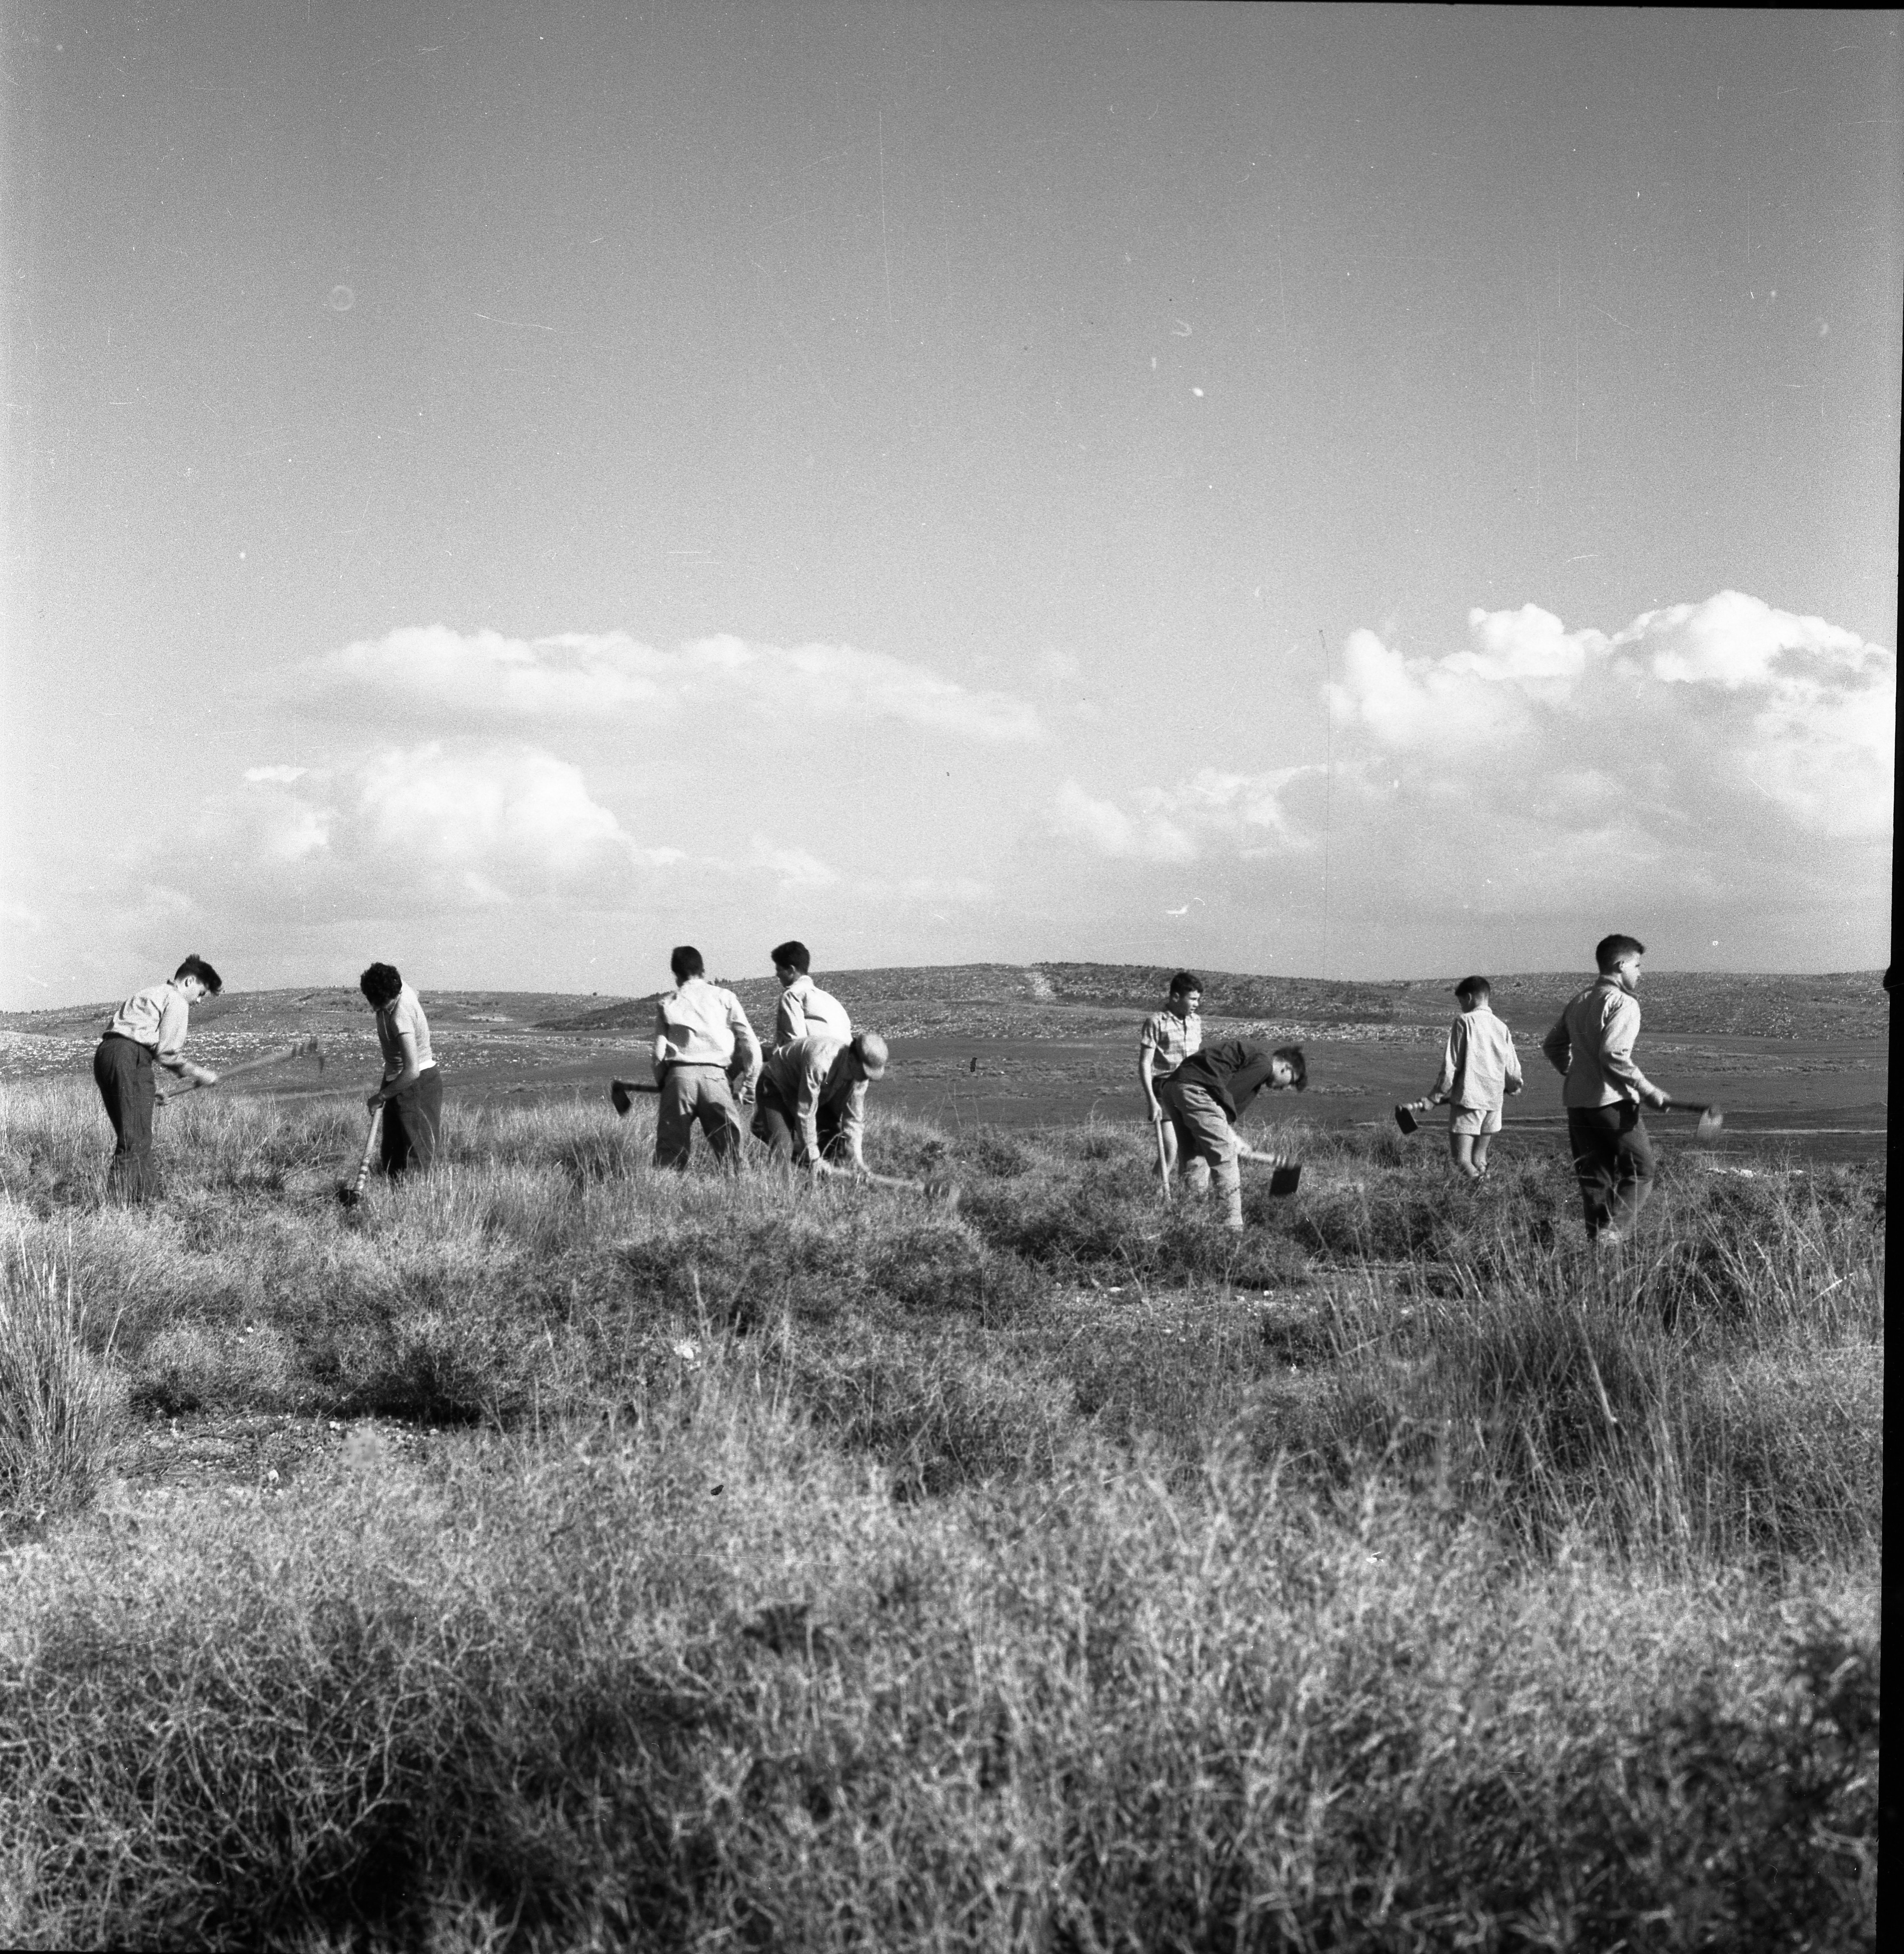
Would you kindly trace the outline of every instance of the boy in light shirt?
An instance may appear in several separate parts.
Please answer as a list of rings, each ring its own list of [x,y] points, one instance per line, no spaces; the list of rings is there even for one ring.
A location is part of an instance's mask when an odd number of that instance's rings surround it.
[[[360,978],[360,990],[373,1010],[383,1063],[382,1076],[365,1102],[372,1114],[382,1108],[380,1153],[384,1172],[394,1181],[410,1170],[427,1171],[433,1161],[441,1130],[443,1095],[442,1075],[433,1056],[430,1030],[420,998],[394,966],[379,962],[367,967]]]
[[[1656,1167],[1641,1107],[1666,1110],[1672,1099],[1642,1073],[1632,1054],[1642,1019],[1638,995],[1645,946],[1632,935],[1616,932],[1595,945],[1597,979],[1571,1000],[1541,1044],[1544,1053],[1564,1079],[1563,1101],[1588,1237],[1596,1248],[1617,1248],[1638,1221],[1652,1189]]]
[[[778,1002],[771,1051],[777,1053],[800,1039],[814,1036],[840,1042],[850,1041],[853,1034],[850,1015],[839,1000],[817,985],[810,976],[810,955],[806,946],[796,939],[778,945],[770,954],[783,992]]]
[[[762,1063],[759,1041],[734,992],[708,982],[699,950],[683,944],[672,950],[670,965],[677,987],[658,1001],[652,1058],[660,1095],[654,1164],[684,1171],[689,1164],[693,1128],[698,1120],[718,1159],[737,1170],[741,1164],[743,1131],[735,1096],[749,1097]]]
[[[115,1011],[95,1052],[94,1077],[115,1136],[115,1148],[108,1172],[108,1198],[140,1202],[156,1197],[162,1190],[152,1151],[152,1117],[156,1099],[154,1066],[206,1087],[217,1084],[217,1073],[184,1058],[190,1004],[221,992],[222,981],[214,968],[195,953],[184,960],[171,979],[132,994]]]
[[[1524,1081],[1510,1029],[1491,1010],[1491,984],[1485,977],[1466,977],[1455,988],[1461,1011],[1450,1025],[1440,1070],[1428,1096],[1413,1103],[1409,1110],[1422,1112],[1443,1102],[1450,1104],[1450,1151],[1456,1170],[1469,1180],[1479,1180],[1487,1171],[1489,1141],[1501,1129],[1503,1095],[1522,1091]]]
[[[1201,1051],[1200,982],[1194,974],[1180,970],[1171,979],[1166,1008],[1145,1018],[1140,1032],[1139,1077],[1146,1102],[1148,1119],[1160,1133],[1164,1173],[1174,1171],[1179,1154],[1175,1122],[1167,1117],[1156,1089],[1174,1075],[1186,1059]]]

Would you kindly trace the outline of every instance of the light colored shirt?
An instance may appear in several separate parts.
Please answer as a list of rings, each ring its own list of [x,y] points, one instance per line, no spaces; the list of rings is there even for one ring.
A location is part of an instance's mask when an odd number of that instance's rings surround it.
[[[758,1041],[740,1002],[732,991],[696,976],[661,997],[657,1006],[653,1057],[657,1064],[713,1065],[737,1074],[743,1067],[749,1082],[759,1070],[762,1058]]]
[[[1152,1048],[1152,1076],[1160,1079],[1174,1073],[1186,1058],[1199,1052],[1202,1045],[1201,1016],[1195,1013],[1183,1019],[1167,1009],[1146,1017],[1140,1032],[1140,1054],[1145,1047]]]
[[[405,1031],[412,1035],[419,1073],[435,1066],[429,1024],[418,994],[408,983],[403,984],[396,998],[375,1010],[375,1022],[385,1063],[385,1080],[401,1076],[404,1063],[401,1038]]]
[[[1524,1081],[1510,1028],[1483,1003],[1456,1016],[1450,1026],[1441,1068],[1428,1097],[1432,1104],[1451,1101],[1458,1109],[1499,1111],[1507,1090],[1519,1091]]]
[[[809,975],[803,974],[782,991],[777,1005],[773,1047],[777,1051],[796,1041],[807,1037],[823,1037],[843,1042],[850,1040],[853,1032],[849,1013],[837,999],[815,984]]]
[[[1580,992],[1569,1004],[1542,1043],[1543,1053],[1565,1077],[1563,1102],[1568,1107],[1594,1107],[1648,1099],[1657,1091],[1641,1071],[1631,1055],[1642,1022],[1639,1001],[1612,979],[1602,977]]]
[[[177,1070],[188,1032],[189,1002],[174,979],[168,979],[134,994],[118,1008],[107,1028],[108,1032],[129,1038],[152,1050],[157,1062]]]
[[[868,1081],[850,1076],[851,1051],[849,1044],[828,1038],[809,1037],[778,1051],[767,1061],[765,1073],[778,1095],[795,1114],[796,1140],[800,1164],[809,1167],[820,1158],[816,1114],[822,1105],[839,1108],[840,1137],[856,1161],[860,1157]]]

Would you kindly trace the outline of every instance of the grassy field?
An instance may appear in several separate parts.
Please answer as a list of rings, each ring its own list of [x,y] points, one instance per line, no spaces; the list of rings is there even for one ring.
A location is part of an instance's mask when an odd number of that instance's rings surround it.
[[[1725,1168],[1672,1150],[1645,1239],[1617,1266],[1588,1258],[1563,1161],[1529,1147],[1477,1188],[1450,1185],[1437,1150],[1337,1124],[1279,1126],[1307,1161],[1294,1201],[1249,1186],[1243,1236],[1158,1204],[1144,1129],[1125,1120],[1032,1132],[875,1114],[871,1164],[961,1181],[957,1214],[872,1190],[649,1170],[650,1111],[491,1099],[452,1106],[442,1168],[346,1215],[333,1193],[362,1121],[350,1099],[191,1098],[164,1115],[169,1200],[143,1211],[101,1205],[105,1129],[89,1089],[72,1079],[11,1085],[1,1101],[0,1489],[8,1575],[0,1607],[0,1942],[32,1946],[1110,1949],[1854,1947],[1874,1942],[1882,1506],[1883,1169],[1875,1163]]]

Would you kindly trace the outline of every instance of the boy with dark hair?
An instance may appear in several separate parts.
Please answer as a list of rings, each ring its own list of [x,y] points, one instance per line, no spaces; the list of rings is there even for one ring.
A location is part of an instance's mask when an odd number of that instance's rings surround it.
[[[442,1076],[433,1055],[429,1026],[419,996],[392,965],[375,961],[360,975],[360,989],[372,1008],[384,1063],[382,1082],[366,1098],[370,1111],[383,1111],[379,1153],[385,1171],[394,1181],[408,1170],[426,1171],[432,1165],[441,1128]]]
[[[796,939],[778,945],[770,953],[782,991],[778,1003],[771,1050],[776,1052],[800,1038],[819,1036],[842,1042],[852,1038],[851,1018],[840,1001],[812,982],[810,975],[810,955],[806,946]]]
[[[1642,1019],[1637,994],[1645,945],[1632,936],[1615,933],[1596,944],[1597,979],[1571,1000],[1543,1042],[1542,1051],[1563,1077],[1569,1134],[1588,1238],[1597,1247],[1617,1246],[1635,1224],[1651,1189],[1655,1164],[1640,1110],[1643,1104],[1664,1111],[1671,1099],[1645,1077],[1632,1056]]]
[[[1521,1092],[1525,1083],[1510,1030],[1491,1010],[1491,986],[1486,977],[1465,977],[1454,990],[1461,1010],[1450,1026],[1440,1070],[1428,1095],[1410,1105],[1410,1111],[1424,1111],[1444,1101],[1450,1105],[1450,1151],[1456,1169],[1466,1178],[1476,1180],[1485,1174],[1490,1139],[1501,1129],[1504,1095]]]
[[[800,1039],[773,1054],[760,1076],[757,1107],[751,1129],[781,1165],[798,1164],[816,1176],[865,1171],[862,1149],[867,1082],[883,1077],[889,1060],[886,1043],[876,1032],[856,1033],[847,1042],[817,1037]]]
[[[1193,974],[1181,969],[1170,979],[1166,1008],[1145,1018],[1140,1029],[1139,1075],[1149,1120],[1159,1133],[1162,1170],[1167,1175],[1174,1169],[1177,1156],[1175,1130],[1159,1099],[1157,1087],[1174,1073],[1186,1058],[1199,1052],[1202,1043],[1200,979]]]
[[[162,1190],[152,1153],[152,1118],[156,1096],[154,1065],[204,1087],[217,1084],[218,1073],[184,1059],[190,1006],[205,997],[220,994],[222,981],[210,964],[194,953],[184,960],[171,979],[133,994],[115,1012],[95,1051],[94,1078],[115,1136],[115,1151],[108,1170],[107,1197],[131,1203],[156,1198]]]
[[[1280,1156],[1243,1147],[1233,1126],[1260,1088],[1306,1089],[1306,1063],[1300,1047],[1286,1046],[1271,1051],[1240,1038],[1221,1041],[1188,1057],[1164,1082],[1159,1095],[1174,1129],[1179,1153],[1187,1160],[1186,1183],[1197,1195],[1208,1193],[1214,1168],[1215,1185],[1224,1202],[1226,1226],[1239,1230],[1243,1227],[1239,1161],[1245,1158],[1277,1167],[1284,1164]]]
[[[685,1172],[690,1161],[694,1125],[699,1122],[718,1159],[737,1170],[741,1164],[743,1131],[735,1095],[750,1095],[762,1061],[758,1041],[738,998],[731,990],[706,982],[703,958],[694,947],[683,944],[672,951],[670,964],[677,988],[661,997],[657,1006],[652,1063],[659,1089],[655,1164]]]

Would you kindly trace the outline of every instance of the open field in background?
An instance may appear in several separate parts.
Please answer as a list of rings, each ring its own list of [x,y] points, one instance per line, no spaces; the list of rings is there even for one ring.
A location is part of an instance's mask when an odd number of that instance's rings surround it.
[[[856,1019],[891,1040],[895,1066],[876,1095],[887,1107],[963,1126],[1052,1126],[1138,1116],[1134,1046],[1139,1021],[1161,997],[1166,969],[1047,963],[828,973]],[[1720,1100],[1729,1117],[1718,1150],[1728,1158],[1794,1150],[1810,1158],[1867,1159],[1882,1155],[1887,1120],[1887,1015],[1878,972],[1799,977],[1648,972],[1642,1060],[1667,1089],[1688,1098]],[[1453,1004],[1446,982],[1357,985],[1205,973],[1206,1035],[1244,1032],[1315,1047],[1303,1117],[1328,1128],[1381,1127],[1396,1101],[1415,1098],[1431,1082]],[[594,1099],[614,1073],[644,1068],[653,1001],[526,993],[435,992],[423,988],[452,1098]],[[353,991],[333,989],[234,994],[194,1013],[193,1055],[229,1063],[305,1029],[324,1036],[333,1061],[322,1079],[293,1067],[235,1089],[347,1099],[379,1066],[367,1009]],[[1579,979],[1551,974],[1497,979],[1497,1007],[1521,1039],[1529,1089],[1511,1104],[1502,1153],[1557,1145],[1564,1130],[1557,1082],[1537,1045]],[[83,1073],[108,1004],[0,1017],[0,1079]],[[736,985],[757,1028],[770,1029],[776,987],[770,978]]]
[[[617,1123],[596,1095],[615,1046],[569,1048],[577,1077],[512,1092],[502,1000],[430,1001],[457,1079],[496,1079],[449,1105],[443,1169],[346,1216],[333,1192],[363,1129],[353,1093],[191,1097],[162,1115],[170,1200],[143,1212],[100,1207],[106,1129],[83,1076],[12,1082],[0,1097],[0,1486],[8,1578],[0,1598],[0,1940],[41,1944],[1021,1949],[1865,1946],[1874,1943],[1882,1478],[1882,1165],[1761,1153],[1751,1170],[1670,1144],[1652,1230],[1617,1268],[1590,1263],[1557,1146],[1516,1148],[1478,1189],[1448,1183],[1437,1139],[1340,1119],[1341,1097],[1277,1095],[1271,1119],[1308,1162],[1299,1196],[1277,1204],[1252,1179],[1243,1238],[1158,1205],[1143,1126],[923,1120],[875,1095],[872,1164],[961,1180],[957,1215],[861,1189],[651,1172],[652,1108]],[[969,1032],[919,1038],[902,1070],[950,1095],[1039,1062],[1095,1090],[1093,1039],[1051,1060]],[[1318,1041],[1325,1082],[1398,1048],[1424,1084],[1433,1048],[1387,1036]],[[290,1019],[221,1031],[262,1044]]]

